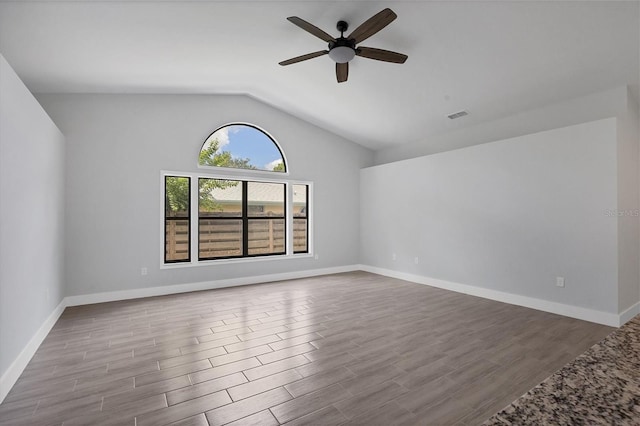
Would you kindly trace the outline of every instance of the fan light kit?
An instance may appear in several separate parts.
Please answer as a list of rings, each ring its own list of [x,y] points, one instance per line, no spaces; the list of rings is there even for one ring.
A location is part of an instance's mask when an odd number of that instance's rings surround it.
[[[330,50],[328,54],[331,59],[338,63],[344,63],[348,62],[354,58],[356,54],[355,50],[353,48],[345,46],[339,46]]]
[[[345,37],[344,33],[348,28],[347,22],[339,21],[336,26],[341,35],[336,39],[319,28],[296,16],[286,18],[291,22],[304,30],[328,43],[328,50],[323,50],[296,57],[279,63],[280,65],[285,66],[317,57],[327,55],[336,63],[336,76],[339,83],[347,81],[349,68],[348,63],[356,56],[387,62],[403,64],[407,59],[407,55],[391,51],[361,46],[355,46],[370,37],[391,23],[397,16],[391,9],[387,8],[370,18],[354,30],[349,36]]]

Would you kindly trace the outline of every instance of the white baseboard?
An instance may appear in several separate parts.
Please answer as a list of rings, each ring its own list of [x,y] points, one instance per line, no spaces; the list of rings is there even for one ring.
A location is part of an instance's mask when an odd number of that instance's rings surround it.
[[[345,266],[292,272],[174,285],[100,293],[65,297],[50,315],[0,379],[0,404],[2,402],[49,332],[67,306],[74,306],[180,293],[261,283],[311,277],[360,270],[412,282],[507,303],[616,327],[621,326],[640,312],[640,301],[618,315],[519,295],[462,284],[366,265],[347,265]]]
[[[18,356],[0,378],[0,402],[1,404],[33,356],[56,322],[66,307],[66,302],[64,298],[43,323],[35,334],[23,349]]]
[[[66,306],[75,306],[131,299],[189,292],[254,284],[302,278],[339,273],[348,272],[359,270],[359,265],[347,265],[345,266],[272,274],[210,281],[164,286],[90,294],[74,296],[69,296],[65,298]]]
[[[640,314],[640,302],[635,303],[635,304],[628,308],[619,315],[620,319],[620,326],[623,325],[637,315]]]
[[[0,379],[0,404],[2,402],[20,376],[27,365],[66,307],[138,298],[205,290],[253,284],[303,278],[360,270],[358,265],[346,265],[346,266],[300,271],[266,275],[175,285],[92,294],[65,297],[45,321],[36,333]]]
[[[365,265],[360,265],[361,270],[377,274],[412,282],[479,297],[561,315],[614,327],[619,327],[634,316],[632,310],[640,308],[640,304],[635,305],[620,315],[549,301],[475,286],[446,281],[418,275]],[[623,321],[623,314],[629,317]]]

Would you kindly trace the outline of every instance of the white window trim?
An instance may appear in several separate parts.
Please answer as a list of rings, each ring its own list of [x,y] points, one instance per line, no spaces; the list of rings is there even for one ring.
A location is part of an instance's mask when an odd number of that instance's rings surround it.
[[[247,177],[248,175],[255,175],[249,179],[257,180],[262,178],[269,181],[275,181],[269,177],[276,173],[279,176],[289,176],[289,171],[281,172],[277,172],[265,170],[253,169],[244,169],[220,166],[215,166],[197,165],[198,169],[203,170],[203,173],[214,173],[235,178],[238,172],[247,173]],[[282,178],[278,179],[282,181]]]
[[[266,135],[277,148],[281,156],[285,166],[285,172],[275,172],[267,170],[257,169],[242,169],[230,167],[201,165],[198,161],[198,168],[208,170],[217,170],[213,173],[220,172],[236,173],[240,170],[242,174],[246,172],[251,174],[253,173],[264,176],[267,174],[276,173],[282,176],[287,176],[290,174],[289,167],[289,163],[286,157],[286,155],[283,149],[274,137],[268,131],[257,125],[248,122],[238,121],[233,121],[220,126],[206,138],[199,150],[198,154],[200,153],[209,137],[219,130],[231,126],[247,126],[258,130]]]
[[[309,181],[286,179],[278,178],[285,173],[278,173],[280,176],[271,178],[243,173],[250,170],[242,170],[243,175],[236,173],[232,174],[220,173],[212,174],[196,172],[161,170],[160,177],[160,269],[172,269],[230,264],[308,258],[314,258],[313,217],[313,182]],[[229,258],[214,260],[198,260],[198,178],[226,179],[285,184],[287,193],[286,206],[286,254],[249,257]],[[190,177],[190,258],[190,262],[165,263],[165,176]],[[307,222],[308,233],[307,237],[308,251],[304,253],[294,253],[292,233],[293,227],[293,188],[295,184],[307,185],[308,189]]]

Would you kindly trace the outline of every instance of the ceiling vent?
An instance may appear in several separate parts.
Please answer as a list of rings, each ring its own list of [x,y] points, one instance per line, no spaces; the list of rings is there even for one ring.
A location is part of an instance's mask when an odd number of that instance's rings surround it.
[[[463,110],[464,111],[461,111],[447,115],[448,118],[453,120],[454,119],[460,118],[468,115],[468,112]]]

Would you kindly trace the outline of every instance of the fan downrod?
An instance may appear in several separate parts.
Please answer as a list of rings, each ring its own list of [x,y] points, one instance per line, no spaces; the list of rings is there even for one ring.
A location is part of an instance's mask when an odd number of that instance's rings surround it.
[[[345,38],[344,33],[348,28],[348,22],[341,20],[337,22],[336,27],[341,33],[341,36],[333,40],[328,43],[328,47],[329,51],[333,50],[334,48],[339,47],[345,46],[350,48],[355,51],[355,40]]]
[[[348,23],[345,21],[342,20],[338,21],[336,26],[337,30],[341,32],[341,37],[344,37],[344,32],[346,32],[348,28]]]

